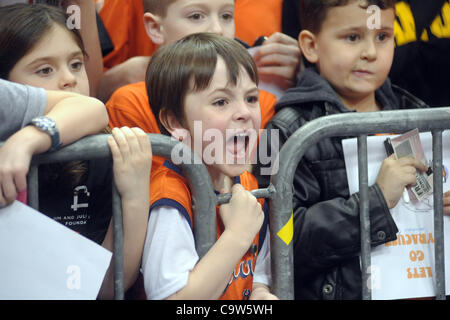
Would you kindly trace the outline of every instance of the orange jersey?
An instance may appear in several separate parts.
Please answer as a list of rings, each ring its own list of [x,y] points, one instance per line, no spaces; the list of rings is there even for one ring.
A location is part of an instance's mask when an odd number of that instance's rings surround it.
[[[152,172],[151,181],[151,206],[150,211],[155,208],[161,206],[169,206],[175,208],[184,215],[192,229],[194,224],[191,195],[187,180],[183,175],[181,168],[166,160],[163,166]],[[230,280],[220,300],[244,300],[249,298],[251,293],[253,282],[253,276],[259,251],[262,246],[267,228],[268,219],[267,210],[265,210],[265,222],[262,227],[260,233],[254,237],[253,244],[248,251],[237,264],[230,278]],[[235,177],[235,183],[240,183],[247,190],[253,190],[259,188],[255,177],[246,171],[239,177]],[[217,238],[220,237],[224,229],[219,212],[219,207],[216,208],[217,222]],[[258,199],[262,206],[264,209],[264,199]]]
[[[247,44],[252,45],[259,36],[269,36],[276,32],[281,32],[282,28],[282,12],[283,0],[235,0],[235,24],[236,30],[235,37],[246,42]]]
[[[114,46],[114,50],[104,57],[103,61],[105,70],[122,63],[128,59],[135,56],[151,56],[157,47],[147,35],[143,21],[144,10],[143,9],[142,0],[106,0],[99,13],[102,20]]]
[[[160,133],[156,120],[149,103],[145,85],[145,82],[138,82],[138,83],[127,85],[116,90],[106,105],[109,117],[109,125],[111,128],[124,126],[133,127],[138,127],[148,133]],[[261,128],[263,128],[274,115],[274,107],[277,100],[275,96],[267,91],[260,90]]]

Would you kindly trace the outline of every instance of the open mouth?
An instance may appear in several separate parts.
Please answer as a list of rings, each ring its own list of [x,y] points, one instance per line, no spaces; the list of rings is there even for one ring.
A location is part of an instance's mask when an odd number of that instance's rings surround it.
[[[241,132],[231,136],[231,137],[227,139],[226,148],[228,152],[228,154],[232,155],[233,160],[241,160],[245,161],[248,151],[250,142],[250,138],[248,133],[246,132]]]

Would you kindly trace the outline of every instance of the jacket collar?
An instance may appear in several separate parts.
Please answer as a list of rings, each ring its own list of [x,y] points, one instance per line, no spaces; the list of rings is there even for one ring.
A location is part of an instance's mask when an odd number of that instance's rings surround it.
[[[323,106],[326,115],[340,113],[354,112],[353,110],[349,110],[341,101],[328,81],[320,75],[315,67],[309,67],[303,71],[299,79],[297,86],[286,91],[285,95],[280,99],[276,106],[276,112],[286,106],[295,107],[307,103],[316,103]],[[420,108],[427,107],[426,104],[406,91],[392,84],[388,77],[383,84],[375,93],[376,98],[383,110],[393,110],[407,108]]]

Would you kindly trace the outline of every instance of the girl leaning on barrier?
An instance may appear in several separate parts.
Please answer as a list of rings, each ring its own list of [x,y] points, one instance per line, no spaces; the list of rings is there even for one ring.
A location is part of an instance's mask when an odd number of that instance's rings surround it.
[[[105,159],[49,165],[44,166],[40,171],[39,190],[40,211],[112,251],[113,244],[111,187],[113,175],[118,190],[122,199],[124,234],[125,289],[131,286],[137,277],[145,236],[149,206],[149,179],[152,155],[149,139],[141,129],[124,127],[120,129],[114,129],[108,143],[112,153],[113,161]],[[89,95],[89,83],[85,66],[87,58],[82,38],[76,29],[68,30],[66,23],[67,16],[57,8],[52,6],[19,4],[0,8],[0,76],[7,80],[46,89]],[[111,266],[105,277],[99,296],[103,298],[113,298],[113,271]],[[77,126],[84,126],[85,123],[77,122]]]

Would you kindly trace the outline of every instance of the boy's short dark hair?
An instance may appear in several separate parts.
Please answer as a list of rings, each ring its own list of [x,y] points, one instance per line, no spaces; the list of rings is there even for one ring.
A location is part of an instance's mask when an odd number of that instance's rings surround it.
[[[369,7],[371,5],[377,5],[382,9],[395,8],[396,0],[300,0],[300,11],[301,25],[302,29],[308,30],[316,34],[319,33],[322,25],[330,8],[347,5],[348,3],[356,1],[361,1],[361,6],[365,8]]]
[[[163,17],[167,14],[167,10],[168,6],[178,0],[142,0],[143,2],[144,13],[147,12],[158,15]]]
[[[215,73],[217,62],[219,56],[224,60],[228,71],[229,84],[236,85],[243,68],[252,81],[258,84],[257,68],[253,59],[244,47],[236,41],[211,33],[199,33],[189,35],[173,44],[162,46],[153,55],[148,67],[146,77],[146,87],[151,108],[162,134],[170,135],[161,122],[159,117],[160,113],[172,112],[183,126],[184,112],[184,103],[187,93],[192,91],[196,92],[206,89],[209,85]]]

